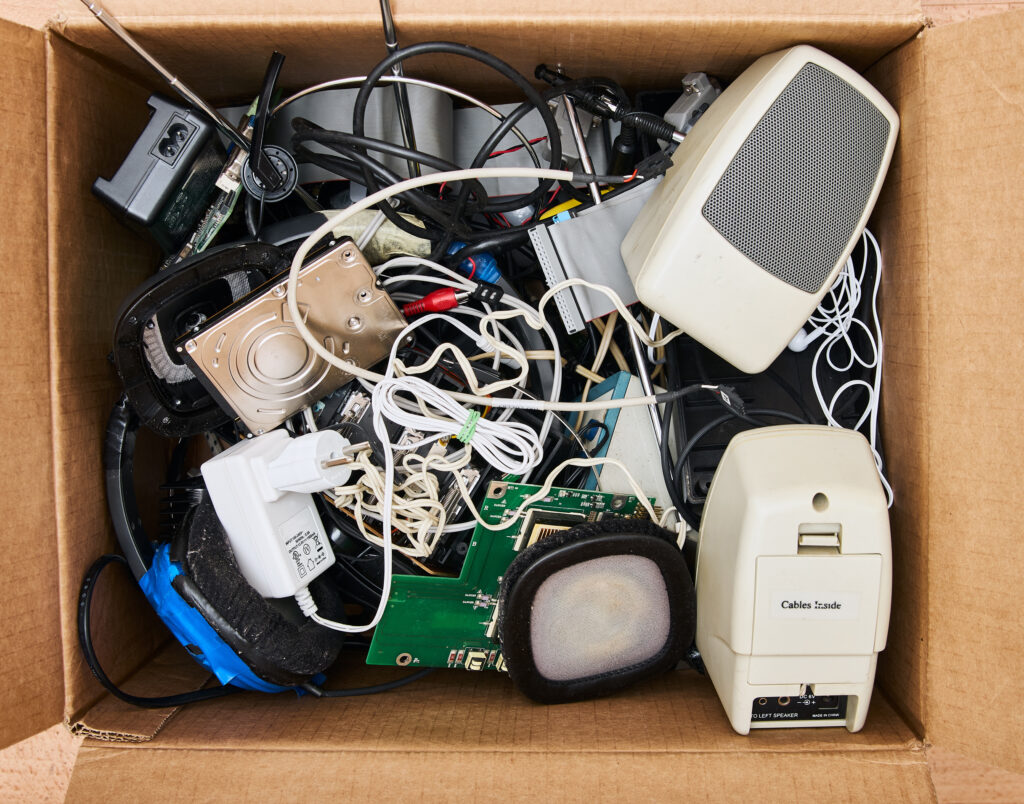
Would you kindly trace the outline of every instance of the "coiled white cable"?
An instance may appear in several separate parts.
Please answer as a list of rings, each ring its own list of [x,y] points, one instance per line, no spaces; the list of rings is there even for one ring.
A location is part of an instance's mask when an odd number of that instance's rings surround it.
[[[453,400],[448,394],[420,378],[408,376],[380,381],[374,390],[373,405],[387,419],[427,434],[421,441],[402,445],[401,450],[413,450],[435,441],[440,437],[455,437],[471,445],[475,452],[498,471],[504,474],[523,475],[540,462],[543,452],[538,434],[525,424],[514,422],[498,422],[480,417],[478,412],[467,410]],[[413,394],[431,415],[414,414],[402,409],[397,403],[395,398],[398,393]]]
[[[871,232],[865,228],[863,235],[863,256],[858,272],[851,257],[843,268],[835,283],[809,320],[813,330],[798,334],[794,341],[797,348],[802,348],[818,337],[822,337],[812,360],[811,379],[817,401],[829,425],[835,427],[843,426],[835,417],[835,409],[841,397],[852,389],[861,388],[866,390],[867,400],[861,413],[852,429],[859,429],[867,422],[868,438],[889,508],[894,504],[894,493],[885,475],[882,458],[878,448],[878,424],[883,362],[883,342],[877,305],[883,267],[883,261],[880,246]],[[818,370],[823,357],[829,368],[839,373],[849,372],[856,364],[871,372],[871,380],[854,379],[846,381],[827,400],[821,387]],[[874,255],[876,268],[872,292],[870,325],[856,317],[856,311],[863,297],[863,284],[867,271],[869,252]],[[858,350],[851,334],[856,327],[863,331],[869,352],[864,355]]]

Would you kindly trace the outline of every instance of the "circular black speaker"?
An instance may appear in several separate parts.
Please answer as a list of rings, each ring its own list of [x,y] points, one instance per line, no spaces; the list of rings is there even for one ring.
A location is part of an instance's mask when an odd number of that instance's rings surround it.
[[[577,526],[541,540],[520,554],[512,563],[501,582],[499,632],[503,655],[510,678],[527,696],[544,703],[561,703],[605,695],[676,666],[694,638],[696,619],[695,592],[685,558],[676,545],[673,534],[648,521],[616,518]]]

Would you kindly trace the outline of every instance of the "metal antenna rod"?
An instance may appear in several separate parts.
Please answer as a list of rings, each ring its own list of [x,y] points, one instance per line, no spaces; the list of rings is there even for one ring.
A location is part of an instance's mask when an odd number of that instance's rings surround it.
[[[397,82],[393,86],[403,141],[403,145],[409,149],[416,150],[416,143],[407,89],[405,83]],[[385,46],[389,55],[398,50],[397,35],[390,0],[380,0],[381,11],[384,31]],[[421,175],[420,165],[414,160],[407,160],[411,178]],[[404,76],[403,64],[399,63],[392,66],[392,73],[396,76]]]
[[[643,392],[647,396],[654,396],[654,391],[643,348],[637,335],[632,326],[626,327],[637,365],[638,374]],[[664,437],[657,403],[652,403],[648,408],[656,440],[660,446]]]
[[[584,171],[588,174],[594,175],[594,167],[590,157],[585,138],[582,132],[573,99],[566,92],[562,97],[571,131],[579,153],[579,159]],[[588,186],[592,198],[595,204],[599,204],[603,201],[597,182],[590,181]]]
[[[103,24],[165,79],[168,85],[190,104],[205,113],[227,138],[247,154],[251,149],[251,144],[237,129],[197,94],[169,71],[136,41],[110,13],[97,0],[81,0],[96,17]]]

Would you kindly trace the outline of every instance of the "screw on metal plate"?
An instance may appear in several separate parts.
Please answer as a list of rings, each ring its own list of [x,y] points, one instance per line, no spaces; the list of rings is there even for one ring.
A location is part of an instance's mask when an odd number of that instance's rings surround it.
[[[197,347],[197,341],[190,339],[185,344],[185,349],[190,353],[196,351]]]
[[[283,297],[285,294],[285,286],[281,285],[276,287],[272,289],[272,294],[277,297]]]
[[[347,321],[347,325],[350,330],[356,331],[362,328],[363,322],[361,318],[356,316],[351,316]]]

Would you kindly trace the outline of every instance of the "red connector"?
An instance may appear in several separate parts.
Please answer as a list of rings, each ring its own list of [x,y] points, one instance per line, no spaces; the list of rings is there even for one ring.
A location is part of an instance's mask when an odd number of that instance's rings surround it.
[[[444,288],[432,292],[423,298],[403,305],[402,310],[406,318],[426,313],[436,313],[452,309],[460,303],[460,296],[465,297],[467,293],[457,293],[454,288]]]

